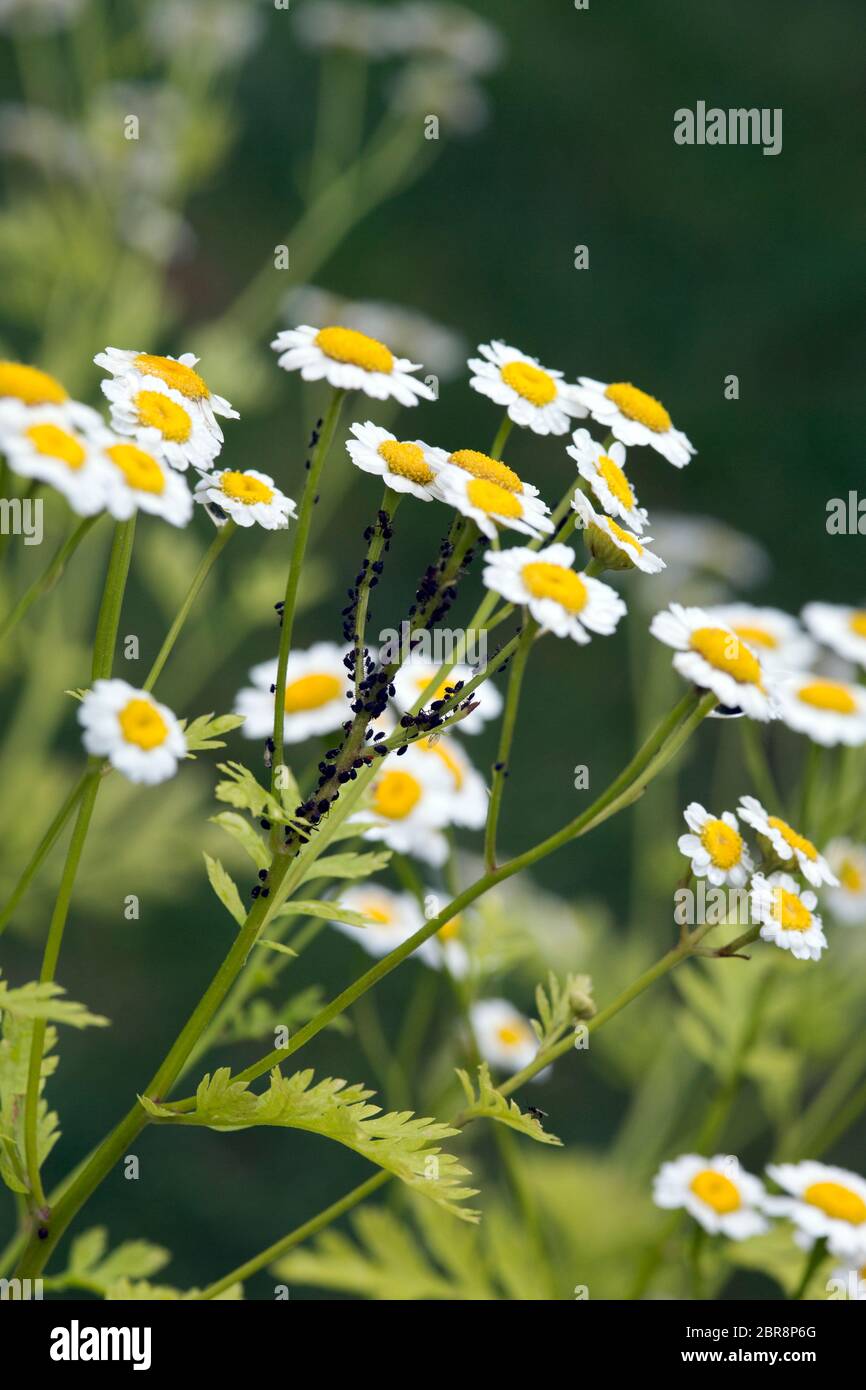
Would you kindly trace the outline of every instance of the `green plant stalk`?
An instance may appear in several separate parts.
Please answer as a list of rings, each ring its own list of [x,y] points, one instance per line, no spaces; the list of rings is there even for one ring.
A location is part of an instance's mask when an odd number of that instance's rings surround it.
[[[201,560],[185,597],[182,602],[142,687],[145,691],[150,692],[161,674],[190,612],[213,566],[237,528],[236,523],[230,519],[219,528],[210,545]]]
[[[97,623],[92,662],[92,681],[109,678],[111,674],[119,624],[120,615],[129,569],[135,532],[136,518],[135,513],[130,519],[117,524],[109,560],[108,571]]]
[[[808,1254],[805,1263],[801,1280],[795,1291],[791,1296],[791,1301],[798,1301],[803,1299],[813,1276],[819,1267],[827,1252],[827,1240],[825,1236],[815,1241],[815,1242]]]
[[[0,935],[4,931],[33,879],[61,833],[67,821],[83,795],[90,775],[86,767],[65,799],[20,878],[12,894],[0,914]]]
[[[314,449],[297,519],[284,599],[274,700],[273,757],[271,789],[275,788],[279,768],[284,765],[284,730],[286,674],[293,633],[294,616],[298,590],[321,473],[336,430],[343,401],[346,393],[338,388],[334,388],[320,433]]]
[[[77,525],[60,545],[44,571],[29,587],[11,610],[0,626],[0,641],[4,640],[15,628],[36,601],[49,592],[56,584],[70,559],[86,536],[105,513],[85,518]]]
[[[354,681],[356,702],[361,696],[360,686],[364,675],[363,655],[365,630],[371,590],[371,581],[375,577],[373,567],[380,559],[384,548],[385,539],[377,514],[368,548],[363,578],[360,584],[355,623],[355,674]],[[379,511],[387,517],[389,525],[393,519],[400,501],[400,495],[386,485]]]
[[[513,422],[506,411],[501,422],[491,447],[489,456],[495,460],[501,460],[505,447],[507,441],[513,428]]]
[[[534,641],[539,629],[538,625],[533,619],[527,619],[527,623],[520,636],[510,670],[493,778],[484,839],[484,861],[488,872],[496,868],[496,844],[498,823],[515,729],[524,674]]]
[[[757,794],[771,815],[782,808],[783,804],[774,779],[758,727],[752,720],[745,718],[741,721],[742,744],[746,766]]]

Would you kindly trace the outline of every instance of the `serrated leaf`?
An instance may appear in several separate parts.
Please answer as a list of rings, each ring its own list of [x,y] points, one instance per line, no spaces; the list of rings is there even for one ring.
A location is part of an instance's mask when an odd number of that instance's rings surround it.
[[[547,1048],[556,1043],[578,1020],[592,1017],[595,1012],[595,1007],[592,997],[592,983],[589,976],[568,974],[562,983],[554,972],[550,970],[546,989],[540,983],[536,988],[535,996],[538,1018],[531,1021],[541,1048]]]
[[[81,1029],[90,1026],[108,1026],[109,1020],[103,1016],[90,1013],[83,1004],[62,998],[66,991],[54,982],[32,982],[17,988],[11,988],[0,978],[0,1014],[5,1012],[20,1018],[48,1020]]]
[[[478,1068],[477,1091],[467,1071],[455,1069],[467,1099],[467,1107],[463,1113],[465,1119],[486,1118],[502,1124],[539,1142],[559,1146],[562,1142],[558,1137],[545,1131],[539,1119],[521,1111],[516,1102],[505,1097],[493,1085],[488,1064],[482,1062]]]
[[[225,811],[214,816],[209,819],[231,835],[241,846],[258,869],[269,869],[272,861],[272,855],[269,849],[250,822],[237,812]]]
[[[34,1019],[7,1012],[3,1017],[0,1041],[0,1176],[12,1191],[23,1195],[29,1192],[26,1175],[24,1132],[24,1099],[27,1087],[29,1061]],[[50,1153],[60,1136],[57,1114],[50,1110],[42,1093],[46,1081],[56,1070],[57,1058],[53,1053],[57,1038],[56,1029],[50,1026],[45,1029],[40,1091],[37,1107],[37,1149],[40,1166]]]
[[[279,953],[296,959],[299,953],[283,943],[267,938],[260,938],[255,942],[256,946],[268,948]]]
[[[330,921],[338,921],[361,928],[370,925],[370,919],[358,911],[341,907],[338,902],[325,900],[291,900],[275,915],[278,917],[287,915],[298,916],[309,916]],[[320,863],[328,863],[325,859]]]
[[[197,717],[187,725],[181,720],[181,726],[184,730],[187,746],[187,753],[192,754],[201,751],[225,747],[222,735],[239,727],[244,721],[244,716],[229,714],[218,716],[211,713]]]
[[[349,851],[323,857],[310,864],[301,880],[302,883],[314,878],[324,877],[345,879],[368,878],[383,870],[389,864],[393,851],[384,850],[365,853],[358,853]]]
[[[144,1240],[132,1240],[123,1242],[107,1255],[108,1239],[106,1228],[96,1227],[84,1233],[72,1243],[67,1270],[52,1281],[53,1286],[59,1288],[80,1288],[107,1296],[109,1289],[121,1279],[146,1279],[164,1267],[171,1258],[168,1250]]]
[[[232,916],[238,926],[242,926],[247,916],[238,888],[220,861],[203,852],[208,876],[213,891]]]
[[[216,799],[241,810],[245,810],[257,818],[264,818],[282,824],[290,823],[290,819],[275,798],[265,789],[245,766],[235,761],[218,765],[218,770],[225,774],[226,779],[218,783],[215,790]]]

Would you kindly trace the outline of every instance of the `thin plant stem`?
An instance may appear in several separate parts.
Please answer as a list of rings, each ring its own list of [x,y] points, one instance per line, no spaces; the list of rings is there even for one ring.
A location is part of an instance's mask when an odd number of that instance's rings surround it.
[[[97,623],[92,662],[92,680],[107,679],[111,675],[122,603],[128,576],[135,531],[136,519],[135,513],[130,519],[117,524],[109,560],[108,571]]]
[[[740,721],[743,752],[747,770],[752,780],[756,792],[772,815],[774,808],[781,808],[783,804],[771,769],[760,731],[755,723],[749,718],[744,718]]]
[[[42,864],[62,832],[67,821],[83,795],[89,779],[89,771],[85,768],[67,796],[18,881],[12,894],[0,914],[0,935],[4,931]]]
[[[791,1296],[791,1301],[799,1301],[803,1299],[808,1289],[811,1280],[827,1253],[827,1237],[818,1238],[807,1255],[801,1279],[799,1284]]]
[[[101,518],[99,514],[83,519],[70,533],[57,549],[45,570],[29,587],[10,611],[0,626],[0,641],[5,640],[25,616],[35,602],[49,592],[55,586],[72,556],[87,535]]]
[[[800,793],[799,812],[799,824],[802,833],[807,834],[813,816],[815,796],[817,788],[818,776],[822,758],[822,749],[818,744],[810,741],[807,750]]]
[[[501,460],[508,439],[513,427],[513,422],[506,412],[501,422],[490,449],[490,457],[496,460]]]
[[[355,620],[355,641],[354,684],[356,702],[361,696],[361,686],[364,676],[364,640],[371,590],[377,575],[374,567],[379,564],[386,541],[386,528],[390,526],[400,501],[400,495],[386,486],[369,542],[366,560],[359,588]]]
[[[489,872],[496,867],[496,843],[499,818],[518,712],[523,679],[533,643],[538,632],[538,625],[533,619],[529,619],[519,639],[511,666],[492,782],[484,840],[484,862]]]
[[[148,674],[142,688],[150,693],[161,674],[189,614],[213,566],[237,528],[235,522],[230,519],[220,527],[200,562],[185,596]]]

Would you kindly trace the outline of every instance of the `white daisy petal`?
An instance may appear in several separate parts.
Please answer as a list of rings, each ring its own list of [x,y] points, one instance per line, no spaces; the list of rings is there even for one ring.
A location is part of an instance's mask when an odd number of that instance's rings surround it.
[[[301,326],[280,332],[270,345],[279,354],[278,363],[286,371],[299,371],[303,380],[327,380],[331,386],[344,390],[359,390],[376,400],[395,399],[403,406],[414,406],[422,399],[435,399],[435,394],[430,387],[413,375],[419,365],[394,355],[386,345],[355,329],[331,325],[319,330],[308,325]]]
[[[765,1232],[770,1226],[761,1212],[767,1195],[760,1179],[742,1169],[735,1156],[721,1154],[708,1158],[694,1154],[687,1154],[662,1165],[653,1182],[653,1198],[657,1206],[667,1210],[685,1209],[710,1235],[722,1235],[733,1240],[741,1240]]]
[[[301,742],[308,738],[337,730],[351,715],[347,694],[349,677],[344,663],[345,649],[329,642],[318,642],[308,649],[291,651],[288,659],[285,693],[284,741],[290,744]],[[274,659],[255,666],[250,672],[251,685],[239,691],[235,701],[234,711],[244,717],[243,733],[246,738],[262,739],[272,736],[274,721],[274,692],[278,662]]]
[[[624,602],[612,588],[599,580],[573,570],[574,551],[566,545],[556,544],[535,551],[520,547],[486,553],[483,579],[486,586],[506,598],[509,602],[525,606],[542,628],[585,645],[590,639],[590,634],[611,635],[627,609]]]
[[[84,731],[83,740],[86,751],[93,756],[105,758],[133,783],[154,784],[174,776],[178,761],[186,755],[186,739],[174,714],[165,706],[156,702],[150,693],[134,688],[123,680],[96,680],[92,690],[86,693],[79,706],[78,719]]]
[[[775,687],[767,684],[760,660],[747,644],[730,629],[712,622],[702,609],[672,603],[669,608],[656,614],[650,625],[651,634],[676,651],[673,663],[676,670],[695,685],[713,692],[724,708],[741,710],[751,718],[766,722],[776,716]]]
[[[626,446],[651,446],[677,468],[688,464],[696,450],[685,435],[674,427],[667,411],[656,399],[628,383],[623,382],[608,384],[586,377],[580,377],[575,392],[576,399],[587,409],[592,417]]]
[[[585,417],[587,410],[577,399],[573,389],[563,381],[561,372],[541,367],[536,360],[499,341],[479,346],[482,357],[469,359],[468,364],[472,374],[469,385],[498,404],[506,407],[509,418],[515,423],[540,435],[563,435],[569,430],[571,419]]]
[[[296,504],[278,489],[270,476],[253,469],[243,471],[223,470],[202,474],[194,493],[194,501],[204,506],[215,525],[222,526],[229,517],[239,526],[246,528],[258,525],[267,530],[285,529],[296,514]]]

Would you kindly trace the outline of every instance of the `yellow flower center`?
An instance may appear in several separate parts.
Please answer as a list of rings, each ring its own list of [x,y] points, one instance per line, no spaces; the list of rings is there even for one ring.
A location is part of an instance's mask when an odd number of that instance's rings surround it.
[[[499,1041],[506,1047],[514,1047],[518,1045],[527,1038],[527,1030],[522,1024],[517,1023],[502,1025],[497,1031],[497,1036]]]
[[[415,443],[385,440],[378,447],[377,452],[382,457],[391,473],[404,477],[420,485],[426,485],[433,481],[435,472],[425,459],[422,448]]]
[[[760,662],[738,637],[725,629],[707,627],[694,630],[690,638],[691,648],[698,653],[714,668],[732,676],[738,682],[754,685],[763,690]]]
[[[523,508],[518,498],[514,493],[495,483],[479,478],[473,478],[467,486],[467,496],[471,505],[486,514],[508,518],[520,518],[523,514]]]
[[[731,1214],[741,1208],[742,1202],[739,1190],[733,1181],[723,1174],[715,1170],[705,1169],[696,1174],[690,1183],[690,1189],[697,1197],[719,1215]]]
[[[619,503],[627,510],[634,507],[636,499],[623,470],[613,459],[606,455],[601,455],[597,461],[597,469],[610,491]]]
[[[816,708],[846,715],[857,713],[857,702],[850,690],[844,683],[827,680],[819,680],[800,687],[798,693],[800,701]]]
[[[452,675],[444,679],[430,697],[430,701],[446,699],[448,690],[453,690],[457,677]],[[432,668],[427,675],[416,678],[415,684],[420,694],[424,692],[435,674]],[[431,747],[435,746],[425,739],[425,743]]]
[[[325,327],[317,333],[315,341],[324,354],[334,360],[345,364],[357,366],[369,372],[389,374],[393,371],[394,358],[388,347],[379,341],[356,330],[337,326]]]
[[[630,419],[642,424],[655,433],[664,433],[671,429],[672,423],[668,412],[658,400],[628,383],[613,383],[606,388],[605,396],[614,403],[623,415]]]
[[[259,479],[240,471],[227,470],[221,475],[219,487],[228,496],[246,505],[251,505],[262,502],[269,503],[273,500],[274,491]]]
[[[417,779],[411,774],[403,771],[394,770],[385,772],[376,783],[373,790],[373,808],[376,813],[390,820],[401,820],[407,817],[421,798],[422,788]]]
[[[136,697],[129,701],[120,712],[118,718],[125,742],[134,744],[143,750],[148,751],[163,744],[169,732],[167,724],[159,712],[150,701]]]
[[[521,571],[523,582],[534,597],[540,599],[552,599],[568,611],[575,614],[581,612],[586,603],[588,595],[586,586],[581,576],[565,566],[539,561],[527,563]]]
[[[28,405],[51,404],[61,404],[68,399],[68,392],[55,378],[35,367],[4,360],[0,362],[0,397],[13,397]]]
[[[286,686],[284,707],[287,715],[318,709],[339,697],[343,682],[332,674],[313,673],[296,680]]]
[[[750,645],[770,650],[777,648],[779,644],[777,638],[764,628],[746,625],[736,626],[733,630],[742,640]]]
[[[607,522],[614,536],[623,543],[633,548],[637,554],[642,554],[644,548],[634,535],[622,527],[613,519],[608,517]]]
[[[536,407],[541,407],[550,403],[556,398],[557,388],[554,379],[545,371],[525,361],[514,361],[505,365],[501,370],[501,378],[505,384]]]
[[[445,942],[453,940],[459,937],[462,929],[462,914],[458,914],[448,921],[439,931],[437,935],[440,940]]]
[[[435,741],[428,749],[438,756],[451,776],[454,783],[455,790],[460,792],[464,783],[464,773],[462,765],[447,746],[441,741]]]
[[[861,610],[852,614],[850,618],[850,628],[856,635],[866,638],[866,610]]]
[[[804,905],[796,893],[792,892],[777,884],[773,890],[773,915],[783,930],[806,932],[812,924],[812,914]]]
[[[198,400],[210,398],[210,391],[202,377],[190,367],[170,358],[143,353],[137,355],[134,361],[136,368],[144,375],[154,376],[189,399]]]
[[[710,855],[715,865],[724,870],[730,869],[741,860],[743,842],[739,832],[720,819],[707,820],[700,833],[700,839],[703,846]]]
[[[449,461],[476,478],[486,480],[514,493],[523,493],[523,483],[517,474],[500,461],[496,460],[481,452],[469,449],[455,451],[450,456]]]
[[[44,423],[31,426],[26,431],[26,435],[38,453],[58,460],[74,471],[79,470],[85,462],[86,452],[79,440],[69,432],[53,424]]]
[[[118,444],[106,448],[106,455],[122,473],[129,486],[136,490],[161,495],[165,489],[165,478],[162,470],[156,460],[149,454],[132,444]]]
[[[181,406],[159,391],[142,390],[135,395],[135,406],[139,421],[143,426],[156,428],[167,441],[184,444],[189,438],[192,430],[192,421],[187,411]]]
[[[378,925],[391,925],[393,921],[393,914],[388,903],[381,899],[377,899],[363,905],[363,914]]]
[[[822,1181],[812,1185],[803,1192],[803,1199],[809,1204],[815,1206],[833,1219],[847,1222],[858,1226],[866,1222],[866,1203],[859,1195],[843,1185],[832,1181]]]
[[[840,882],[847,891],[857,894],[861,893],[866,887],[866,876],[854,861],[847,859],[842,862],[839,872]]]
[[[782,819],[774,816],[769,816],[768,825],[779,832],[791,848],[801,852],[804,856],[813,861],[817,859],[818,852],[815,846],[807,839],[799,834]]]

